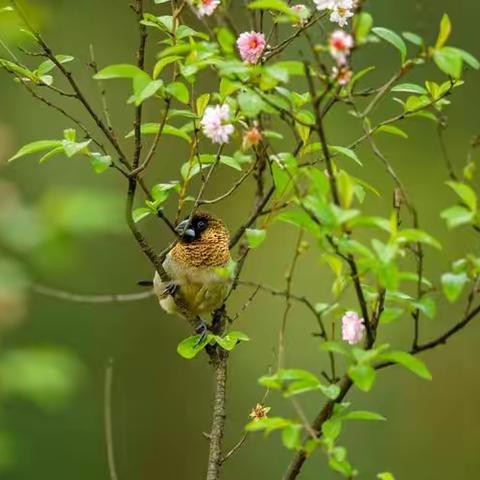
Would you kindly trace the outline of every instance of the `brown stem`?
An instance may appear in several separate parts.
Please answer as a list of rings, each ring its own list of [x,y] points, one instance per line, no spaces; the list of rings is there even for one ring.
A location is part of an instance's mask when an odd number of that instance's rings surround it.
[[[215,389],[213,410],[212,423],[210,434],[210,447],[207,474],[207,480],[219,480],[223,457],[222,453],[224,434],[226,415],[226,396],[227,368],[228,352],[218,348],[212,359],[214,369],[215,381]]]

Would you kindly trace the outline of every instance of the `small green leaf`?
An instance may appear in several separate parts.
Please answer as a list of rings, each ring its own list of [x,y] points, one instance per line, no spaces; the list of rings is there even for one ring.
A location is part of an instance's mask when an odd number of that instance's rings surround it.
[[[348,374],[358,388],[363,391],[367,392],[371,390],[375,381],[376,375],[376,371],[371,366],[367,365],[351,365],[348,370]]]
[[[249,92],[241,92],[237,98],[239,105],[241,109],[244,114],[250,117],[256,117],[262,110],[264,106],[264,102],[257,94]]]
[[[403,83],[405,84],[400,84],[395,86],[390,90],[393,92],[402,92],[413,93],[423,95],[427,94],[427,92],[425,88],[419,85],[414,84],[410,83]]]
[[[360,160],[355,152],[351,149],[345,147],[339,146],[329,146],[328,149],[334,152],[345,156],[351,159],[357,163],[358,165],[363,166],[362,162]]]
[[[407,54],[407,48],[402,38],[396,33],[388,29],[381,27],[374,27],[372,30],[375,34],[392,45],[399,50],[401,57],[402,64],[405,62]]]
[[[446,273],[442,275],[441,280],[443,291],[447,299],[453,304],[460,296],[463,290],[469,279],[466,273],[462,272],[457,274],[453,273]]]
[[[442,48],[446,43],[450,37],[452,28],[450,19],[448,15],[444,14],[441,20],[439,34],[435,46],[436,49]]]
[[[424,362],[412,355],[406,352],[400,351],[394,351],[381,354],[382,360],[393,362],[398,364],[406,368],[420,377],[429,380],[433,379],[429,371]]]
[[[374,412],[368,411],[354,411],[348,412],[342,416],[342,420],[355,420],[376,421],[385,421],[386,418],[379,414]]]
[[[142,207],[134,210],[133,210],[132,214],[134,222],[137,223],[148,216],[153,213],[151,209],[143,207]]]
[[[166,87],[165,90],[179,101],[184,104],[188,104],[190,97],[189,92],[187,88],[183,83],[179,82],[173,82]]]
[[[292,13],[291,9],[284,1],[280,0],[255,0],[248,4],[248,8],[252,9],[273,10],[289,15]]]
[[[292,450],[298,450],[301,446],[301,434],[303,429],[301,424],[292,424],[285,427],[282,431],[282,442],[285,448]]]
[[[224,350],[231,351],[235,348],[237,344],[243,341],[250,341],[249,337],[243,333],[234,331],[228,333],[222,337],[218,336],[213,337],[218,345],[220,345]]]
[[[477,212],[477,197],[475,192],[469,185],[458,182],[448,181],[447,185],[455,191],[455,192],[472,212]]]
[[[177,353],[184,358],[189,360],[194,358],[199,352],[201,352],[212,339],[211,335],[204,336],[204,338],[200,335],[195,335],[185,339],[178,345],[177,349]]]
[[[246,229],[246,231],[245,231],[248,244],[249,244],[249,248],[253,249],[258,247],[265,241],[267,233],[266,230],[256,229]]]
[[[442,47],[444,48],[433,50],[433,58],[438,68],[448,75],[458,80],[461,76],[463,64],[463,58],[461,54],[456,50],[452,48],[448,47]]]
[[[70,141],[68,140],[64,140],[63,142],[63,146],[65,153],[66,154],[68,158],[70,158],[78,154],[79,153],[87,153],[87,150],[86,150],[88,146],[91,142],[91,140],[84,141],[79,143]]]
[[[390,473],[388,472],[385,472],[378,474],[377,477],[378,480],[395,480],[394,476]]]
[[[196,105],[197,113],[199,117],[203,115],[207,106],[208,106],[210,99],[210,93],[206,93],[199,96],[196,101]]]
[[[379,133],[382,132],[387,133],[401,137],[405,139],[408,139],[408,134],[399,128],[392,125],[383,125],[376,130],[375,133]]]
[[[182,59],[182,57],[180,56],[166,56],[168,57],[161,58],[155,65],[153,72],[153,79],[157,79],[165,67],[170,64]]]
[[[53,149],[57,147],[62,146],[62,140],[39,140],[41,141],[36,141],[28,144],[24,146],[12,157],[8,161],[10,162],[22,157],[28,155],[44,151]]]
[[[134,65],[128,64],[117,64],[106,67],[98,72],[94,77],[95,79],[99,80],[103,80],[121,78],[126,78],[145,77],[150,81],[150,77],[143,71]]]
[[[441,212],[441,218],[447,222],[447,226],[451,229],[462,225],[469,224],[473,221],[475,214],[471,211],[464,207],[460,206],[453,206]]]
[[[112,164],[112,160],[111,156],[107,155],[103,155],[99,153],[91,153],[90,158],[91,164],[95,172],[99,174],[102,173],[108,169]]]
[[[418,35],[414,33],[410,32],[403,32],[402,35],[406,40],[413,44],[418,46],[422,46],[424,43],[423,39]]]

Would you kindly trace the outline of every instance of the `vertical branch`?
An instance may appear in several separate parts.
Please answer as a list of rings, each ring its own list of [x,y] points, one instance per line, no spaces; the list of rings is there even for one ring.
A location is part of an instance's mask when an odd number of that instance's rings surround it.
[[[147,35],[146,27],[140,22],[143,18],[144,8],[143,0],[136,0],[135,6],[135,10],[137,17],[139,32],[139,44],[137,52],[137,65],[139,69],[144,70],[145,64],[145,54]],[[141,103],[136,109],[134,126],[135,138],[135,149],[133,161],[133,167],[134,171],[138,167],[140,159],[142,147],[141,132],[141,128],[143,107]]]
[[[224,434],[226,415],[226,392],[228,352],[222,349],[218,348],[215,353],[211,355],[213,367],[214,367],[215,389],[212,420],[212,425],[210,433],[210,447],[207,474],[207,480],[218,480],[220,477],[220,472],[222,464],[222,453]]]
[[[112,358],[110,358],[107,365],[105,375],[104,398],[104,419],[105,437],[110,480],[118,480],[118,476],[116,470],[114,448],[113,433],[112,410],[112,398],[113,376],[114,362]]]
[[[291,295],[292,291],[293,277],[298,260],[301,253],[301,246],[304,233],[303,229],[301,229],[298,236],[292,261],[286,276],[285,304],[286,303],[281,327],[279,331],[278,361],[278,369],[283,368],[285,353],[285,339],[288,315],[292,305],[292,300]]]

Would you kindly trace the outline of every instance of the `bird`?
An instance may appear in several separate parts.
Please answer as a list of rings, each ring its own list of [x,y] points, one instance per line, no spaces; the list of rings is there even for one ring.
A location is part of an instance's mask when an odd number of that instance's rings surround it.
[[[179,223],[176,228],[178,240],[166,256],[162,266],[169,278],[167,282],[156,271],[153,280],[154,292],[163,310],[170,314],[175,314],[185,318],[195,327],[196,332],[202,335],[206,334],[207,328],[202,316],[213,312],[222,306],[228,292],[231,281],[228,272],[228,268],[232,261],[229,247],[230,239],[229,230],[221,219],[209,212],[199,211],[188,218]]]

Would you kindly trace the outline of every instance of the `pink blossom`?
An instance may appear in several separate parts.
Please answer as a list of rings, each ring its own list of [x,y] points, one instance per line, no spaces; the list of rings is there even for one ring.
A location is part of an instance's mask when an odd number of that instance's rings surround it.
[[[196,12],[198,17],[211,16],[214,12],[217,7],[221,4],[221,0],[198,0],[192,4],[196,7]]]
[[[365,331],[365,327],[363,318],[359,318],[358,313],[351,311],[345,313],[342,319],[342,339],[347,342],[351,345],[357,344],[362,341]]]
[[[351,79],[353,75],[353,73],[351,69],[346,65],[339,65],[339,67],[334,67],[332,71],[333,78],[342,86],[346,85]]]
[[[335,5],[335,0],[314,0],[317,10],[333,9]]]
[[[245,61],[251,64],[256,64],[260,59],[266,47],[266,42],[265,37],[263,33],[258,33],[253,31],[251,32],[245,32],[239,35],[237,42],[237,47],[239,51],[241,58]]]
[[[234,133],[234,128],[230,121],[230,109],[228,105],[224,104],[213,107],[210,106],[206,108],[204,115],[201,121],[202,130],[205,135],[212,140],[212,142],[217,144],[228,143],[230,135]]]
[[[243,137],[243,141],[242,145],[244,150],[246,150],[252,147],[257,145],[261,142],[263,138],[262,134],[258,128],[256,127],[252,127],[251,129],[246,132],[245,133]]]
[[[339,63],[344,64],[354,45],[354,41],[353,36],[342,30],[335,30],[331,35],[329,39],[329,46],[331,54],[335,59]]]
[[[306,5],[302,4],[296,4],[291,7],[292,11],[298,16],[298,20],[295,22],[294,26],[298,27],[302,27],[306,25],[311,15],[311,11],[310,10]]]

